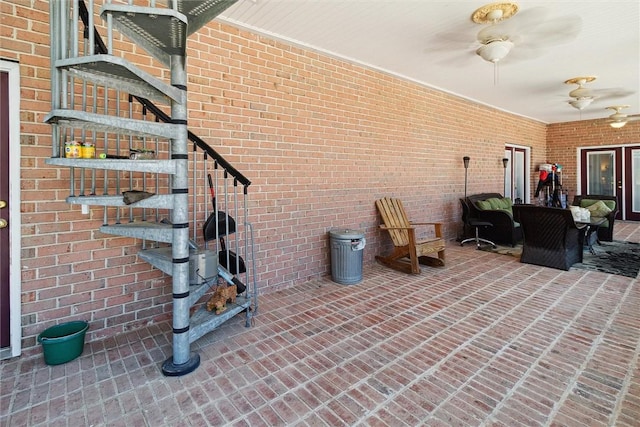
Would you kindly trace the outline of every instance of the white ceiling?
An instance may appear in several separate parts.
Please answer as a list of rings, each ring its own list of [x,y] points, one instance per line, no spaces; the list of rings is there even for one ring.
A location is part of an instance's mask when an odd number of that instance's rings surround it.
[[[540,27],[536,22],[528,29],[516,25],[519,40],[506,58],[498,63],[496,84],[494,84],[494,65],[481,59],[474,51],[479,46],[475,36],[483,26],[472,22],[471,15],[477,9],[491,2],[471,0],[438,1],[434,0],[241,0],[219,16],[220,20],[235,26],[377,69],[502,110],[547,123],[603,118],[612,113],[604,107],[627,103],[632,107],[622,112],[630,114],[640,113],[640,0],[518,1],[519,11],[510,21],[516,21],[541,10],[549,13]],[[597,99],[581,112],[567,104],[569,91],[577,87],[563,83],[566,79],[590,75],[598,77],[586,87],[596,90],[613,90],[629,94],[608,99]],[[534,30],[549,35],[546,28],[553,28],[557,22],[580,22],[581,29],[573,40],[561,44],[545,45],[535,53],[533,47],[540,47],[539,38],[531,36]]]

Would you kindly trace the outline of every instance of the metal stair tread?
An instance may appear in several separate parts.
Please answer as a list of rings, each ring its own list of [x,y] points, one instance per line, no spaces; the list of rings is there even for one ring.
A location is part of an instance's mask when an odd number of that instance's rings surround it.
[[[125,5],[109,3],[104,5],[101,10],[101,17],[105,20],[110,13],[113,17],[113,24],[119,31],[166,65],[170,67],[172,54],[185,57],[188,19],[184,14],[169,8],[157,8],[129,5]]]
[[[109,225],[104,225],[100,227],[100,231],[106,234],[109,234],[155,241],[167,243],[171,243],[173,239],[173,229],[171,225],[162,223],[141,221],[137,222],[125,223]]]
[[[63,59],[55,61],[55,67],[69,70],[74,74],[79,77],[102,85],[119,88],[131,94],[140,96],[170,105],[171,100],[182,104],[182,91],[168,84],[136,67],[124,58],[106,54],[94,55]]]
[[[121,117],[104,115],[77,110],[67,109],[54,109],[45,117],[44,122],[68,127],[128,135],[158,137],[170,139],[174,139],[179,138],[180,134],[178,127],[172,124],[132,119]]]
[[[168,275],[172,275],[172,249],[171,245],[166,247],[152,248],[140,250],[138,254],[139,257],[165,273]]]
[[[141,250],[138,252],[138,256],[145,261],[162,271],[166,274],[171,276],[173,272],[172,246],[165,246],[167,247],[150,248]],[[191,306],[197,302],[202,296],[213,287],[218,279],[218,275],[199,284],[190,283],[189,290],[189,306]]]
[[[118,159],[91,159],[69,158],[46,158],[45,163],[49,165],[86,168],[95,169],[127,171],[174,174],[176,173],[176,160],[140,160]]]
[[[70,204],[75,204],[95,206],[129,207],[136,208],[156,208],[173,209],[174,196],[170,194],[162,194],[160,195],[155,195],[128,205],[125,203],[122,195],[99,195],[71,196],[67,197],[66,202]]]
[[[235,4],[238,0],[202,0],[198,1],[194,0],[178,0],[178,10],[186,16],[188,20],[188,36],[196,32],[230,7]]]
[[[190,320],[189,341],[193,342],[224,323],[243,311],[250,308],[251,304],[251,297],[246,295],[236,297],[236,303],[227,303],[227,310],[220,314],[215,314],[215,312],[210,312],[206,310],[205,303],[191,316]]]

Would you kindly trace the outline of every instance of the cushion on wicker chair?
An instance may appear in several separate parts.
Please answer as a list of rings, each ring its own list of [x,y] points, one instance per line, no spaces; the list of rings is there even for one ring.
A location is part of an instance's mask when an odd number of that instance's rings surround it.
[[[490,198],[483,201],[478,201],[477,204],[478,208],[482,210],[503,210],[512,213],[512,206],[513,204],[510,198],[506,197],[502,198]]]
[[[470,216],[479,220],[491,223],[492,227],[484,228],[480,230],[480,237],[496,243],[508,244],[514,246],[522,238],[520,226],[513,218],[512,208],[513,204],[510,198],[504,197],[498,193],[480,193],[468,196],[466,201],[470,208]]]
[[[612,209],[606,205],[604,201],[598,199],[598,201],[586,207],[590,212],[592,217],[605,217],[612,212]]]
[[[599,240],[609,242],[613,240],[613,230],[616,216],[619,211],[617,204],[617,197],[609,195],[596,195],[591,194],[587,195],[575,195],[572,205],[579,206],[583,208],[587,208],[601,201],[611,210],[608,214],[601,216],[607,220],[598,227],[597,235]],[[597,218],[593,213],[591,215]]]

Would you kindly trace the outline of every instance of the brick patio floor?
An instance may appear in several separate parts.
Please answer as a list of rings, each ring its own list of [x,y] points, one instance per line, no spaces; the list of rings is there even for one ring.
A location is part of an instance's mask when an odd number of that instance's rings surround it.
[[[64,365],[46,366],[41,357],[8,359],[0,364],[0,426],[351,426],[640,426],[640,287],[637,279],[580,270],[563,271],[523,264],[512,257],[475,250],[473,245],[460,248],[454,241],[447,246],[447,267],[437,269],[426,267],[415,277],[376,265],[366,266],[362,283],[349,286],[339,285],[326,278],[262,296],[253,328],[245,328],[242,315],[191,345],[202,359],[197,371],[182,377],[164,377],[159,366],[171,353],[170,325],[156,325],[111,339],[87,343],[82,357]],[[640,224],[616,222],[616,239],[640,242]]]

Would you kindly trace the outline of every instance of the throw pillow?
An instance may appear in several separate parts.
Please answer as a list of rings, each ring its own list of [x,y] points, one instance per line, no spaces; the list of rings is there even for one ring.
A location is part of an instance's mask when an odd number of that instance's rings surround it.
[[[572,213],[574,220],[574,221],[581,222],[589,222],[590,220],[591,213],[587,208],[583,208],[578,206],[571,206],[570,209]]]
[[[612,210],[601,200],[597,202],[587,207],[587,208],[590,212],[592,217],[604,217],[608,215]]]
[[[488,210],[492,209],[491,204],[487,201],[478,201],[477,200],[476,205],[480,210]]]
[[[502,207],[502,209],[510,211],[512,210],[513,203],[510,197],[505,197],[501,199]]]
[[[492,210],[503,211],[511,215],[512,215],[512,202],[510,198],[507,197],[503,198],[490,198],[485,201],[491,205],[490,209]]]
[[[506,210],[510,211],[512,206],[512,203],[510,198],[490,198],[486,200],[490,205],[492,210]]]
[[[599,201],[601,201],[608,207],[613,211],[615,209],[616,203],[614,200],[589,199],[588,199],[582,199],[580,203],[580,207],[586,208],[598,202]]]

